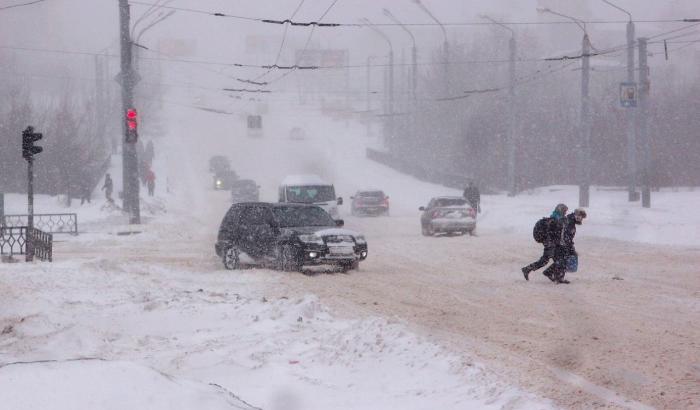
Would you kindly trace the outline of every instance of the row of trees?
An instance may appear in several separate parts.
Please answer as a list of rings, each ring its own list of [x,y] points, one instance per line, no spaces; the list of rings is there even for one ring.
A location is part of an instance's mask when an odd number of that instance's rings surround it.
[[[444,69],[439,66],[421,76],[419,97],[415,108],[405,102],[399,102],[403,115],[395,116],[395,139],[388,145],[391,152],[423,168],[446,174],[474,178],[489,186],[506,188],[509,111],[507,63],[494,64],[450,64],[448,82],[451,95],[444,96]],[[519,190],[540,185],[577,183],[577,159],[580,154],[579,128],[581,81],[580,60],[551,62],[518,63],[516,95],[516,181]],[[700,180],[700,162],[697,157],[700,150],[700,98],[700,80],[684,73],[677,59],[685,57],[677,55],[670,62],[652,67],[652,91],[649,121],[651,141],[651,169],[652,186],[697,185]],[[591,150],[591,172],[594,184],[625,186],[627,181],[627,145],[625,109],[619,106],[618,88],[625,75],[625,66],[609,64],[607,68],[595,62],[622,62],[622,54],[608,57],[594,57],[590,89],[592,115]],[[502,60],[508,49],[506,37],[495,35],[476,39],[471,45],[452,46],[450,61]],[[534,38],[523,36],[518,38],[520,50],[527,50],[527,56],[547,55]],[[500,87],[498,92],[472,94],[465,98],[440,101],[443,97],[464,97],[463,90],[481,90]],[[434,61],[439,62],[443,57],[436,55]],[[407,96],[405,87],[400,95]]]
[[[50,195],[64,194],[68,197],[78,197],[94,188],[108,163],[111,144],[108,136],[115,133],[114,121],[107,121],[106,117],[100,118],[94,98],[68,91],[59,96],[38,96],[27,83],[1,81],[0,92],[9,98],[0,100],[0,189],[6,192],[26,192],[26,164],[21,155],[21,133],[28,125],[32,125],[38,132],[43,132],[44,138],[36,144],[42,146],[45,150],[35,157],[35,192]],[[110,106],[106,112],[113,111],[116,107]]]

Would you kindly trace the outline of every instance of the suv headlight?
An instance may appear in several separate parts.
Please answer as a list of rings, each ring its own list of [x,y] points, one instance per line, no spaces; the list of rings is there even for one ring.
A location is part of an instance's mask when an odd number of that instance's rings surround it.
[[[362,245],[366,244],[366,240],[364,236],[365,235],[358,235],[356,236],[355,237],[355,243],[359,245]]]
[[[309,234],[307,235],[299,235],[299,238],[301,242],[309,244],[317,244],[322,245],[324,244],[323,240],[320,236],[313,234]]]

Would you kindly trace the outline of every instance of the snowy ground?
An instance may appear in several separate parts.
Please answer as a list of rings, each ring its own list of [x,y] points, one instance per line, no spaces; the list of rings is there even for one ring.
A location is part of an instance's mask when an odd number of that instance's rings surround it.
[[[63,210],[50,198],[38,198],[37,212],[78,212],[89,233],[59,239],[53,264],[0,264],[0,363],[54,360],[58,362],[0,366],[0,401],[14,404],[9,408],[71,408],[246,408],[230,392],[256,407],[267,409],[333,409],[584,408],[691,408],[700,403],[699,332],[694,324],[700,316],[700,238],[695,210],[700,204],[700,193],[689,191],[655,193],[651,210],[626,202],[626,192],[593,188],[588,219],[577,235],[582,268],[569,287],[551,285],[540,276],[525,283],[518,268],[538,257],[539,247],[531,239],[532,224],[561,201],[574,208],[578,194],[574,187],[547,187],[514,198],[484,196],[477,237],[427,238],[420,236],[417,208],[434,195],[460,194],[453,190],[420,182],[364,159],[364,128],[316,117],[305,141],[290,141],[288,131],[302,121],[296,115],[266,116],[264,137],[247,138],[238,117],[181,109],[171,110],[167,144],[156,144],[157,197],[145,199],[144,224],[135,236],[120,236],[125,220],[119,213],[102,209],[103,201]],[[207,158],[220,152],[229,156],[239,176],[258,180],[264,200],[275,200],[277,185],[286,174],[313,172],[333,181],[339,194],[348,199],[356,189],[371,186],[383,189],[391,196],[392,218],[345,218],[348,227],[366,232],[371,254],[358,273],[306,276],[263,270],[226,272],[212,253],[216,230],[229,201],[226,192],[212,192]],[[21,212],[25,204],[21,196],[8,195],[8,212]],[[31,380],[39,379],[46,388],[36,389]],[[104,360],[62,361],[84,357]]]

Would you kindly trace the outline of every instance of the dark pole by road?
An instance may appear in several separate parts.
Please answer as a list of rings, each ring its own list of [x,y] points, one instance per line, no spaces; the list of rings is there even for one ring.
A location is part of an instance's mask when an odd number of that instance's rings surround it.
[[[129,31],[130,21],[130,13],[128,0],[119,0],[120,22],[121,68],[120,76],[122,91],[122,111],[120,115],[124,136],[122,153],[123,165],[123,208],[129,215],[129,224],[140,224],[140,208],[138,172],[138,162],[135,142],[127,142],[128,131],[125,117],[127,110],[134,108],[133,103],[134,87],[137,80],[132,65],[132,43]]]

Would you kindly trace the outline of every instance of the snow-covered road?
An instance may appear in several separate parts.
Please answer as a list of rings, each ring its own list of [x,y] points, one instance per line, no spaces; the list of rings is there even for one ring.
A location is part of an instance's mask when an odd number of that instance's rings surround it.
[[[264,409],[510,408],[596,408],[691,408],[700,404],[700,331],[696,325],[700,312],[700,245],[697,224],[688,224],[686,210],[698,207],[698,193],[671,192],[658,195],[658,206],[650,210],[636,210],[624,201],[624,193],[594,191],[589,221],[579,229],[578,247],[582,265],[569,286],[555,286],[538,274],[526,283],[518,269],[540,256],[529,232],[534,221],[560,201],[575,205],[576,192],[570,187],[554,187],[518,197],[486,196],[476,237],[425,238],[420,235],[417,210],[430,196],[457,192],[415,180],[363,159],[367,141],[360,126],[316,117],[305,141],[290,141],[288,130],[304,121],[297,115],[265,116],[265,136],[254,140],[245,135],[240,118],[179,108],[171,113],[170,130],[159,156],[160,178],[171,193],[158,192],[168,212],[151,216],[139,235],[128,237],[113,235],[121,228],[96,222],[94,232],[56,244],[54,265],[0,265],[0,298],[3,302],[0,360],[6,362],[88,356],[146,366],[176,379],[201,383],[191,389],[195,398],[215,383]],[[371,255],[356,273],[305,275],[262,270],[224,271],[212,252],[216,229],[229,204],[226,192],[212,192],[206,161],[213,154],[227,154],[239,176],[258,180],[264,200],[274,201],[279,181],[288,173],[313,172],[335,182],[337,192],[347,198],[359,187],[381,187],[392,197],[392,218],[345,218],[347,226],[366,233]],[[152,382],[155,378],[141,370],[127,369]],[[7,392],[6,385],[0,373],[0,395]]]

